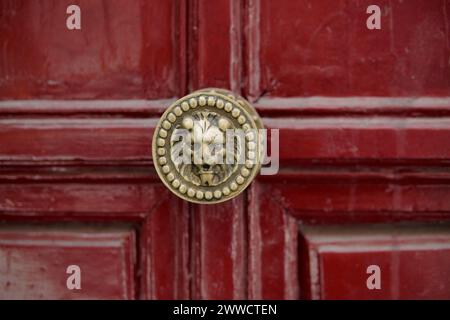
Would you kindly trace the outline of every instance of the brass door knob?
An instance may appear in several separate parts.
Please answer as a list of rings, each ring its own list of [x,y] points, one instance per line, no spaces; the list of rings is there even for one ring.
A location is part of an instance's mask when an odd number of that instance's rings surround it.
[[[155,129],[152,146],[153,161],[157,172],[164,184],[176,195],[190,202],[209,204],[226,201],[238,195],[249,185],[261,168],[262,156],[262,142],[260,131],[263,127],[261,120],[255,109],[243,98],[223,89],[209,88],[196,91],[176,101],[164,112]]]

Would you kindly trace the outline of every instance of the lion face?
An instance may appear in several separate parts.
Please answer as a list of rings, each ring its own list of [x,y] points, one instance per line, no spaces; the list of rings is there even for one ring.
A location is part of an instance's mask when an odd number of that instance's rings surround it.
[[[226,130],[231,129],[232,125],[229,120],[213,112],[205,111],[201,111],[185,116],[182,121],[181,128],[186,133],[182,140],[176,134],[171,138],[172,148],[172,161],[174,162],[179,173],[196,185],[211,186],[215,186],[226,180],[237,168],[237,162],[227,164],[225,160],[227,155],[226,140]],[[235,149],[239,148],[239,143],[237,140],[235,144]],[[233,150],[233,158],[235,155],[235,150]],[[180,151],[184,154],[180,157]]]

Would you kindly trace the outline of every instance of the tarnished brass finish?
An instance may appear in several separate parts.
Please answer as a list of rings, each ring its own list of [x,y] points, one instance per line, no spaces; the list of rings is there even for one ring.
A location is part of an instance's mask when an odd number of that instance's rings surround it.
[[[254,108],[243,98],[223,89],[209,88],[196,91],[174,102],[165,112],[160,119],[155,129],[152,146],[152,151],[155,168],[163,183],[174,193],[187,201],[204,204],[210,204],[226,201],[238,195],[249,185],[261,168],[262,146],[259,131],[263,126],[260,118]]]

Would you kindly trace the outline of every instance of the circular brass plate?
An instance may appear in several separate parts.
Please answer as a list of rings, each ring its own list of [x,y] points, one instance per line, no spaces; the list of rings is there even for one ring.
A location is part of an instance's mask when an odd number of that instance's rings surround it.
[[[155,129],[152,146],[153,161],[157,172],[164,184],[176,195],[190,202],[205,204],[219,203],[233,198],[239,194],[249,185],[261,168],[261,159],[262,151],[259,130],[263,128],[261,120],[254,108],[243,98],[223,89],[208,88],[197,91],[176,101],[164,112]]]

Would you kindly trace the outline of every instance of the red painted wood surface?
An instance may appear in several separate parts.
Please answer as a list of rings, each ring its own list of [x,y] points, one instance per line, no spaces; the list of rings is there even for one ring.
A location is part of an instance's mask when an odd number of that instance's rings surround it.
[[[350,227],[346,226],[334,227],[305,228],[303,232],[304,238],[305,263],[300,267],[300,273],[306,289],[304,293],[304,297],[318,299],[450,299],[450,282],[444,280],[450,278],[450,230],[448,224],[444,226],[406,226]],[[380,267],[380,289],[368,290],[366,280],[372,272],[367,273],[367,268],[372,265]]]
[[[249,75],[253,83],[251,94],[257,97],[262,95],[279,96],[350,96],[395,96],[450,95],[450,72],[449,21],[450,7],[447,0],[412,0],[407,2],[383,0],[373,1],[368,0],[358,1],[308,0],[294,1],[286,0],[278,1],[262,0],[253,2],[253,14],[257,16],[251,26],[259,31],[258,36],[251,37],[252,45],[259,45],[260,50],[251,56],[252,73]],[[382,9],[382,30],[369,31],[366,27],[366,8],[374,3]]]
[[[14,169],[0,173],[0,217],[5,223],[5,229],[11,222],[17,224],[27,221],[45,224],[57,222],[78,222],[88,225],[92,223],[106,223],[105,227],[121,223],[132,223],[135,228],[138,238],[133,244],[136,257],[133,261],[133,268],[137,268],[136,277],[129,278],[129,284],[136,288],[132,297],[160,299],[186,299],[189,295],[189,282],[188,275],[189,257],[187,205],[175,197],[164,187],[160,183],[148,167],[124,168],[99,166],[91,168],[87,167],[62,167],[58,173],[54,169],[40,168]],[[43,291],[43,298],[56,297]],[[47,263],[51,263],[51,259],[46,259]],[[97,230],[102,231],[101,225]],[[27,261],[22,262],[27,266]],[[100,296],[97,298],[109,298]],[[51,238],[52,233],[47,237]]]
[[[150,99],[172,97],[179,94],[184,90],[181,85],[183,63],[179,58],[181,41],[173,41],[183,27],[181,15],[182,8],[178,1],[146,1],[134,0],[130,1],[116,0],[107,2],[86,0],[76,1],[81,10],[81,30],[68,30],[66,26],[66,8],[75,2],[66,0],[61,1],[3,0],[0,5],[0,45],[3,49],[2,58],[0,96],[9,99],[51,99],[55,98],[68,99],[117,99],[146,98]]]
[[[88,271],[85,296],[91,298],[194,299],[427,298],[449,298],[448,228],[440,226],[450,219],[450,105],[449,28],[450,4],[448,0],[377,1],[382,10],[382,30],[368,31],[365,25],[367,1],[288,0],[196,1],[77,1],[82,10],[82,31],[67,31],[65,24],[67,1],[4,1],[0,1],[0,146],[0,269],[3,250],[28,257],[14,259],[15,267],[0,275],[2,289],[10,281],[9,290],[2,290],[2,298],[79,298],[65,289],[65,264],[76,258],[88,266],[128,275],[120,283],[108,280],[108,287],[99,287],[103,277],[98,270]],[[156,121],[173,99],[197,88],[212,86],[228,88],[253,100],[267,128],[280,129],[280,172],[274,176],[259,176],[244,194],[229,202],[211,206],[191,205],[173,196],[158,180],[152,164],[151,139]],[[364,290],[367,276],[361,266],[378,262],[385,272],[382,292]],[[310,252],[316,252],[324,268],[311,269]],[[87,236],[89,245],[68,249],[59,245],[67,241],[84,244]],[[41,267],[59,276],[40,280]],[[332,249],[322,252],[331,236],[339,240]],[[113,237],[117,247],[104,246],[106,237]],[[32,250],[21,245],[32,240],[37,243]],[[404,223],[414,223],[412,227],[397,229]],[[126,258],[117,254],[121,249],[128,251]],[[321,283],[310,280],[320,273]],[[415,268],[409,268],[406,261],[414,261]]]
[[[189,63],[189,88],[191,91],[207,87],[211,87],[228,88],[238,93],[241,89],[242,61],[241,53],[242,47],[243,28],[241,18],[243,7],[243,1],[238,1],[218,0],[213,2],[205,0],[194,0],[189,2],[189,41],[188,51]]]
[[[241,195],[224,204],[206,206],[196,205],[192,207],[192,252],[192,271],[194,275],[192,285],[192,298],[197,299],[247,299],[247,273],[247,265],[247,246],[245,226],[246,222],[245,211],[245,197]]]
[[[134,269],[136,256],[135,247],[135,232],[129,228],[80,228],[61,225],[43,228],[38,226],[16,227],[2,225],[0,232],[0,299],[133,299],[135,295],[134,280],[135,273]],[[81,290],[68,290],[66,283],[68,275],[66,271],[69,265],[76,265],[80,268],[81,282]]]

